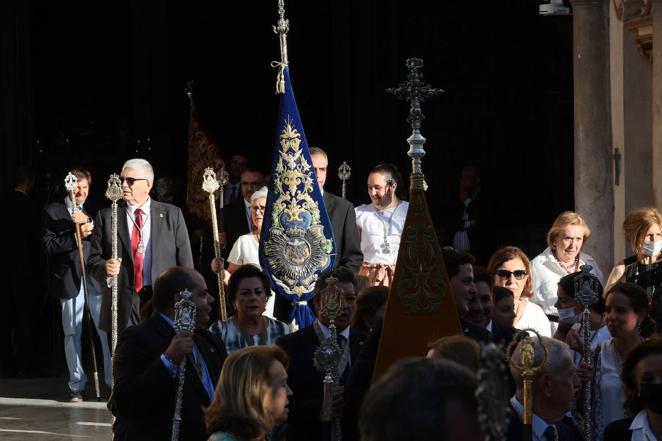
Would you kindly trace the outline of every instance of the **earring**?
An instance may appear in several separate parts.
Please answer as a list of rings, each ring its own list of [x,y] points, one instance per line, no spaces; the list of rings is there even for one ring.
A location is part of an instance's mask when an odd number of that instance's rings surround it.
[[[641,337],[641,327],[642,321],[639,321],[637,325],[637,332]]]

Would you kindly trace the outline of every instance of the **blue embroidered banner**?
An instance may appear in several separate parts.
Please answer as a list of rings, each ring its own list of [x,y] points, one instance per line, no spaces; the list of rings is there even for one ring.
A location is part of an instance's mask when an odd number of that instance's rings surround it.
[[[294,304],[290,317],[300,329],[309,326],[316,318],[308,304],[295,303],[312,299],[314,286],[319,274],[326,269],[335,267],[335,242],[329,218],[312,164],[309,150],[290,81],[289,70],[284,67],[285,93],[281,94],[268,198],[260,238],[259,256],[261,265],[269,274],[276,293]]]

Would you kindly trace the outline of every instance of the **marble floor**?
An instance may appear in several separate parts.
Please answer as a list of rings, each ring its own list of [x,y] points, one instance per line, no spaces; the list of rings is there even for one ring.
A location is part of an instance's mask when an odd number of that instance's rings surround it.
[[[105,400],[97,401],[92,390],[88,390],[86,396],[92,396],[91,400],[78,403],[68,403],[66,380],[61,378],[20,379],[11,379],[1,378],[0,383],[0,441],[30,441],[111,440],[111,414],[106,408]],[[107,391],[102,391],[102,395],[107,395]]]

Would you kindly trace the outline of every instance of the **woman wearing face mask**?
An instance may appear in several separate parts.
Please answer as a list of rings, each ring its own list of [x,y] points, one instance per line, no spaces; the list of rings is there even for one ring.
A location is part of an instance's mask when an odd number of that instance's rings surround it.
[[[559,326],[554,336],[557,339],[564,341],[575,351],[573,355],[577,365],[581,360],[581,356],[583,352],[584,336],[582,325],[583,306],[575,301],[575,279],[583,273],[578,272],[562,277],[558,283],[556,307],[559,315]],[[604,321],[604,315],[606,307],[603,295],[602,286],[596,276],[593,281],[597,282],[599,299],[593,304],[589,306],[590,340],[590,350],[594,352],[602,342],[612,338]]]
[[[605,428],[603,440],[608,441],[662,441],[662,339],[654,338],[641,344],[631,351],[623,365],[623,384],[625,392],[625,398],[624,407],[632,417],[615,421]]]
[[[613,283],[625,281],[638,285],[645,289],[652,304],[652,315],[658,324],[658,333],[662,330],[662,271],[662,215],[655,207],[645,207],[632,211],[626,218],[623,224],[624,233],[626,238],[631,245],[635,254],[618,263],[612,270],[607,283],[608,289]]]
[[[634,349],[654,333],[656,325],[654,320],[650,316],[650,305],[645,291],[640,287],[631,283],[619,282],[608,289],[605,295],[606,307],[606,322],[612,338],[601,344],[596,355],[594,384],[593,389],[593,409],[595,413],[592,418],[596,432],[594,439],[602,439],[602,429],[608,424],[626,416],[623,410],[624,395],[622,387],[622,369],[623,363]]]

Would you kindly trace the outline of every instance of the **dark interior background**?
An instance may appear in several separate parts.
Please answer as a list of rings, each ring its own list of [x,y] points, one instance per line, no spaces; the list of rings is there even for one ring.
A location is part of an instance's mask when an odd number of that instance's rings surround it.
[[[519,244],[533,257],[544,247],[544,233],[560,210],[573,208],[572,17],[539,17],[537,2],[529,0],[486,2],[402,0],[320,1],[289,0],[285,3],[291,29],[288,39],[292,80],[309,144],[324,147],[330,155],[329,191],[341,192],[335,170],[343,160],[353,167],[348,196],[356,204],[368,202],[365,186],[367,170],[378,163],[393,162],[407,175],[411,168],[407,155],[407,104],[385,93],[385,88],[396,86],[406,79],[405,58],[416,56],[425,59],[424,79],[447,92],[425,103],[422,131],[427,140],[423,165],[429,186],[428,197],[433,219],[440,218],[440,201],[455,191],[460,166],[473,161],[482,167],[484,193],[494,204],[493,224],[497,243]],[[10,189],[16,165],[31,165],[40,177],[37,199],[44,201],[58,192],[65,172],[74,163],[90,168],[95,179],[91,197],[104,206],[105,177],[130,157],[141,156],[153,162],[157,175],[173,175],[185,183],[189,105],[184,92],[186,80],[195,80],[195,99],[202,119],[226,156],[235,151],[246,152],[265,171],[270,165],[276,119],[275,72],[268,64],[279,57],[278,40],[271,27],[277,21],[277,1],[242,2],[151,0],[116,0],[112,2],[5,0],[0,7],[0,125],[3,188]]]

